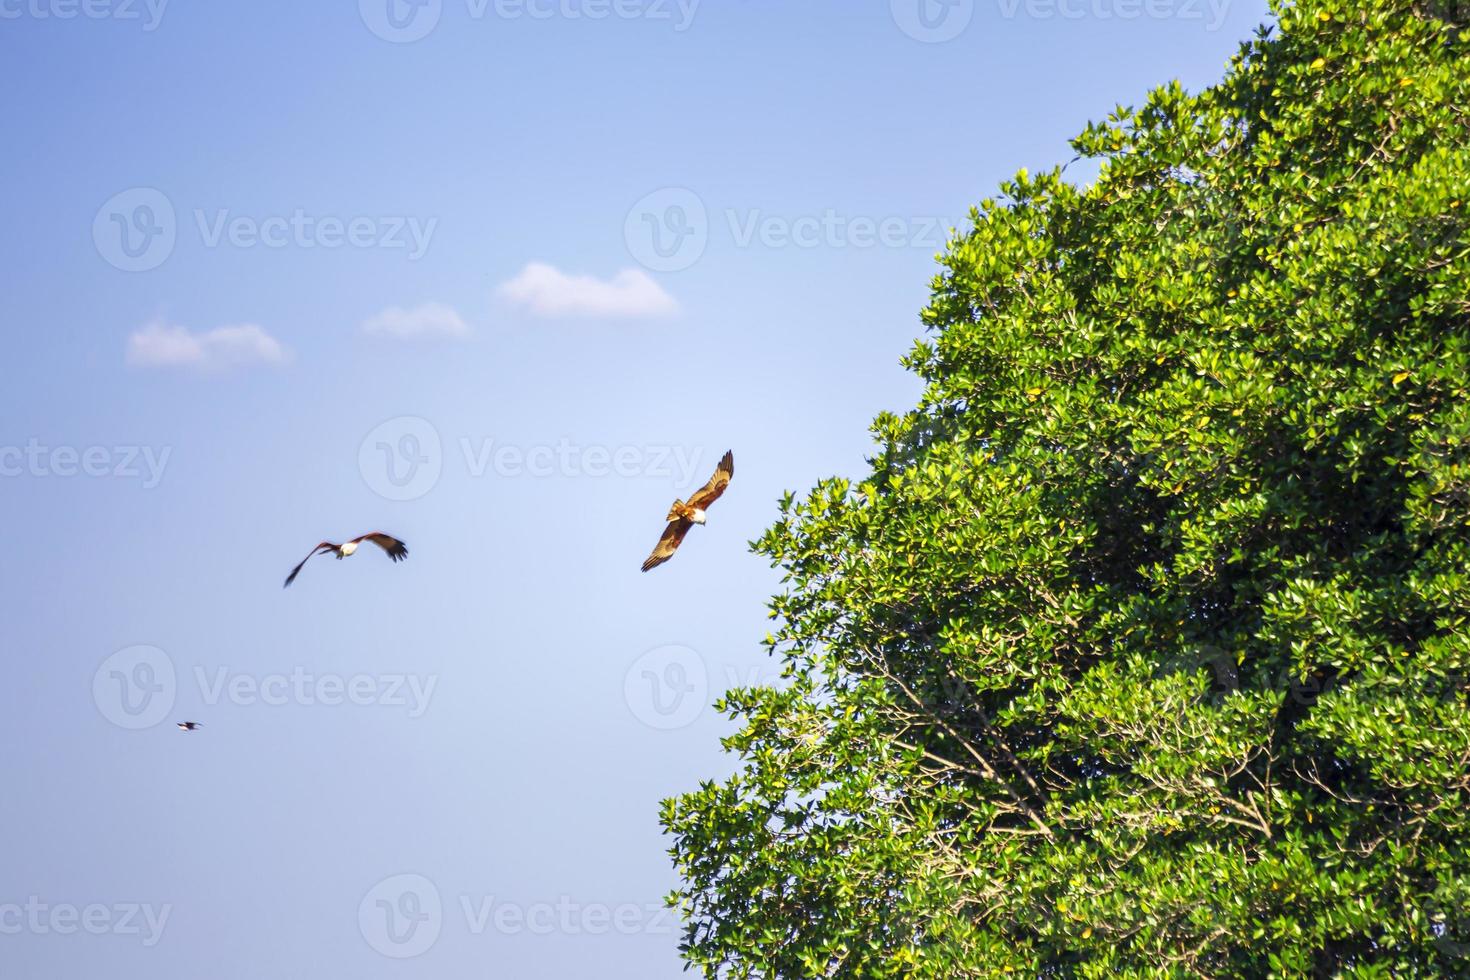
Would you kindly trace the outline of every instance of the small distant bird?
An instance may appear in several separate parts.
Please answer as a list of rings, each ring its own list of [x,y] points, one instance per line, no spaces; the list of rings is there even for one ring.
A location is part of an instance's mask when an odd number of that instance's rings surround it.
[[[178,729],[184,732],[191,732],[196,731],[203,727],[201,723],[189,721],[177,723]]]
[[[669,560],[678,548],[691,527],[696,524],[706,525],[706,511],[725,491],[733,476],[734,465],[732,452],[727,452],[721,460],[714,474],[707,484],[689,498],[687,502],[676,500],[671,507],[667,517],[668,524],[653,552],[643,564],[641,569],[645,573]]]
[[[336,558],[340,560],[354,554],[362,542],[369,541],[379,546],[396,563],[407,558],[408,550],[404,543],[388,535],[378,532],[372,532],[342,544],[321,542],[293,569],[285,581],[283,588],[292,584],[304,566],[311,558],[321,554],[334,553]]]

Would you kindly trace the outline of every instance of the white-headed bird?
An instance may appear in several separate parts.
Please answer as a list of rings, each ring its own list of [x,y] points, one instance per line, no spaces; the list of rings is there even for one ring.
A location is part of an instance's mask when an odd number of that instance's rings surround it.
[[[378,546],[396,563],[405,559],[409,551],[402,541],[380,532],[373,532],[340,544],[324,541],[318,544],[291,572],[285,581],[283,588],[291,585],[307,562],[313,557],[321,554],[334,553],[338,561],[355,553],[362,542],[369,541]]]
[[[733,476],[733,453],[727,452],[721,460],[714,474],[707,484],[691,496],[687,502],[678,500],[673,503],[666,518],[668,524],[653,552],[642,565],[642,571],[646,572],[668,561],[674,554],[693,525],[706,525],[706,511],[725,491]]]

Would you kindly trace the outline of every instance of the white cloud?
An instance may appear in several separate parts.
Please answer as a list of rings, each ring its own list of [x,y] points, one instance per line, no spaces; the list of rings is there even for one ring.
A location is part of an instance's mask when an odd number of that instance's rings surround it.
[[[498,287],[500,295],[509,301],[527,307],[533,315],[544,317],[577,316],[628,317],[664,316],[678,312],[678,303],[644,271],[630,268],[623,270],[607,281],[593,277],[567,275],[549,264],[532,262],[514,278]]]
[[[281,363],[287,360],[287,353],[280,343],[259,326],[251,324],[219,327],[205,332],[195,333],[182,326],[173,326],[160,321],[154,321],[133,333],[128,341],[127,364],[146,367],[190,367],[212,369]]]
[[[367,334],[405,340],[424,338],[463,338],[470,334],[469,327],[454,309],[440,303],[427,303],[413,309],[407,309],[395,307],[384,310],[364,322],[362,328]]]

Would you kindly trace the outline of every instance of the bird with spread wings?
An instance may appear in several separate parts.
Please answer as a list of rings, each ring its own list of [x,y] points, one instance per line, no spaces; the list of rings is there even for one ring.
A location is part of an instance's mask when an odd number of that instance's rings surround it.
[[[646,572],[668,561],[679,547],[692,526],[706,524],[706,509],[722,496],[733,477],[734,465],[732,452],[727,452],[721,460],[709,482],[686,501],[675,500],[666,518],[668,523],[656,547],[642,566],[642,571]]]
[[[395,563],[407,558],[408,550],[405,544],[392,536],[378,532],[373,532],[340,544],[324,541],[320,543],[294,568],[286,579],[283,587],[290,587],[305,565],[311,558],[321,554],[334,553],[338,561],[355,553],[362,542],[369,541],[381,548]]]

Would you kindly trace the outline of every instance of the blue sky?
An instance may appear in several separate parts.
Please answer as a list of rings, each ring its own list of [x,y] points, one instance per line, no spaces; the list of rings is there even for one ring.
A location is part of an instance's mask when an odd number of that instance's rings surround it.
[[[1160,82],[1207,85],[1266,12],[1255,0],[833,0],[786,3],[649,0],[347,0],[218,4],[132,0],[1,0],[0,309],[7,355],[0,405],[7,683],[1,686],[0,973],[7,977],[679,977],[677,924],[657,909],[674,882],[657,822],[658,800],[728,771],[717,742],[730,726],[706,706],[727,686],[776,678],[760,647],[778,574],[748,552],[784,491],[863,471],[871,416],[913,405],[919,388],[897,363],[911,345],[946,231],[1011,172],[1066,162],[1068,136]],[[733,487],[669,565],[640,575],[670,501],[702,483],[726,448],[738,461]],[[380,529],[407,540],[410,560],[317,558],[288,592],[280,582],[313,543]]]

